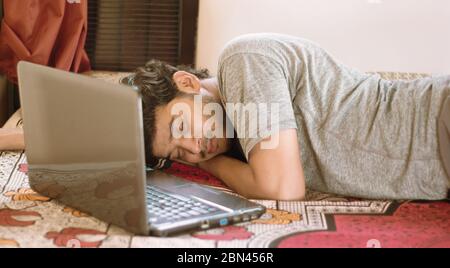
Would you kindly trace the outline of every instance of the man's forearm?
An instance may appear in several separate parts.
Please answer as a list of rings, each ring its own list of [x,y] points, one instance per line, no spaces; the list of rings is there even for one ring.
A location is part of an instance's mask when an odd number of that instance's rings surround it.
[[[271,197],[262,191],[262,187],[258,183],[249,164],[243,162],[223,155],[219,155],[205,162],[199,163],[199,167],[205,170],[224,181],[227,185],[238,193],[248,198],[257,199],[267,199]]]
[[[24,141],[23,130],[18,128],[0,128],[0,151],[5,150],[23,150],[25,147]]]

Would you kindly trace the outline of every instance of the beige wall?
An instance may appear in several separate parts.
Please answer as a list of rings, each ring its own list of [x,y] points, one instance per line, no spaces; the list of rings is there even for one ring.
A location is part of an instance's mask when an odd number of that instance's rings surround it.
[[[450,74],[450,0],[445,0],[200,0],[200,7],[198,41],[196,62],[198,66],[207,67],[215,74],[218,56],[225,42],[238,35],[253,32],[277,32],[301,36],[315,41],[344,63],[364,71],[393,71],[443,73]]]

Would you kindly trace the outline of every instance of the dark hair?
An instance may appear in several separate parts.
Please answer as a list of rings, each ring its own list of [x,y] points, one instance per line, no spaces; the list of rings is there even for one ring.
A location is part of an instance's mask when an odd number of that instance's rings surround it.
[[[172,77],[175,72],[180,71],[186,71],[196,76],[200,79],[210,78],[209,71],[206,69],[202,69],[198,70],[186,65],[180,65],[175,67],[165,62],[153,59],[149,61],[142,67],[136,69],[132,82],[133,86],[137,87],[141,93],[142,97],[143,109],[144,137],[145,143],[146,161],[148,165],[153,166],[158,160],[153,154],[153,149],[152,142],[156,133],[155,118],[155,113],[157,108],[166,105],[176,97],[183,94],[177,87]]]

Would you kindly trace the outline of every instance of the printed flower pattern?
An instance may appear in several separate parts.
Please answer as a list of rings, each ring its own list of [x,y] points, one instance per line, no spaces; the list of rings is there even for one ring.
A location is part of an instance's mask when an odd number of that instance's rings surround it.
[[[28,171],[28,164],[19,164],[18,171],[22,172],[26,174]]]
[[[70,207],[66,206],[67,207],[64,207],[62,211],[66,213],[70,213],[72,216],[77,217],[86,217],[90,215],[85,213]]]
[[[3,194],[6,196],[10,197],[14,201],[41,201],[45,202],[50,200],[50,198],[41,195],[37,193],[33,190],[31,189],[21,188],[17,191],[9,191]]]
[[[300,221],[301,219],[301,215],[297,213],[292,213],[287,211],[283,211],[271,209],[267,209],[266,213],[262,218],[252,221],[252,223],[257,224],[284,224],[284,225],[292,223],[294,221]],[[267,219],[267,215],[269,216]]]
[[[10,208],[6,208],[4,209],[0,209],[0,226],[19,227],[26,227],[35,224],[36,220],[38,219],[42,219],[41,215],[37,212],[33,211],[15,210],[9,209]]]
[[[47,232],[44,236],[48,239],[52,239],[54,244],[59,247],[72,247],[79,248],[77,247],[86,248],[95,248],[100,246],[104,238],[105,233],[97,230],[80,228],[69,227],[64,229],[59,232]],[[99,235],[94,237],[94,241],[85,241],[79,237],[83,235]]]
[[[10,239],[6,239],[0,238],[0,247],[19,247],[19,243],[17,241]]]

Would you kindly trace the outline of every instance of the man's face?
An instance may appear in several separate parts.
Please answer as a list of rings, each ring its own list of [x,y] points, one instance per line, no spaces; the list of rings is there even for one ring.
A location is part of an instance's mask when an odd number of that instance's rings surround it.
[[[156,109],[155,120],[155,124],[156,132],[153,141],[153,155],[162,158],[168,158],[178,162],[195,164],[207,160],[224,153],[229,149],[229,142],[225,134],[225,112],[220,120],[221,126],[213,124],[212,126],[213,131],[215,128],[224,129],[221,135],[211,137],[203,134],[205,131],[205,123],[208,119],[208,116],[204,116],[201,109],[208,103],[216,103],[210,98],[206,97],[202,97],[201,107],[198,107],[199,102],[194,101],[194,94],[188,94],[183,96],[177,97],[166,105]],[[195,109],[200,109],[201,116],[195,119]],[[189,109],[190,113],[183,113],[179,111],[180,107],[184,109]],[[199,137],[198,133],[202,134]]]

